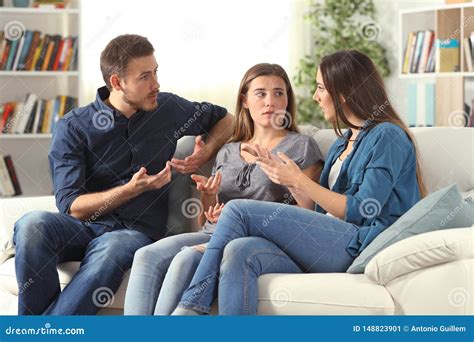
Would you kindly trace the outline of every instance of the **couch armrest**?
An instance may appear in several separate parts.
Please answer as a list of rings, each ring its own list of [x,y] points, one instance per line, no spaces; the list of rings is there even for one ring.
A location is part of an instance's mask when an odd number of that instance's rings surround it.
[[[13,233],[14,223],[22,216],[29,211],[38,210],[57,212],[54,196],[44,196],[40,197],[22,197],[4,198],[0,199],[0,264],[14,254],[13,241]]]
[[[365,273],[370,279],[379,284],[386,285],[392,280],[400,276],[422,269],[432,266],[457,260],[474,258],[474,227],[440,230],[417,235],[398,242],[386,248],[376,255],[368,264],[365,269]]]

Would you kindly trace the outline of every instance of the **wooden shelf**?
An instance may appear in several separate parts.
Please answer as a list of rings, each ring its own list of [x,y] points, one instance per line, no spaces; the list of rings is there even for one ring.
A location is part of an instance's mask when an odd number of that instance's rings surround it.
[[[0,134],[0,139],[48,139],[52,138],[52,134]]]
[[[25,8],[5,7],[1,7],[0,10],[0,14],[39,14],[58,14],[75,15],[79,14],[79,9],[73,8],[60,9],[38,8]]]
[[[472,94],[465,90],[465,85],[472,81],[474,72],[468,70],[464,49],[465,40],[474,30],[474,3],[469,3],[442,5],[412,10],[406,10],[400,11],[398,67],[398,77],[406,81],[409,87],[408,94],[408,123],[413,124],[415,119],[417,125],[419,116],[425,123],[428,117],[429,123],[438,126],[452,126],[450,119],[453,113],[464,113],[466,102],[470,107],[473,100]],[[432,31],[435,38],[440,40],[455,39],[459,41],[459,59],[455,64],[459,64],[459,71],[423,73],[402,73],[409,32]]]
[[[52,139],[52,134],[0,134],[0,153],[11,156],[23,194],[11,198],[22,198],[51,195],[53,189],[48,158],[48,153]],[[80,58],[82,54],[78,53],[78,70],[66,71],[28,71],[20,70],[16,71],[6,70],[0,71],[0,82],[1,86],[0,103],[13,102],[24,102],[27,93],[34,93],[43,99],[53,99],[59,95],[65,95],[77,98],[80,104],[80,81],[81,77]],[[81,29],[81,11],[80,0],[69,0],[70,7],[65,9],[47,8],[26,8],[0,7],[0,23],[3,27],[11,21],[18,21],[22,30],[38,31],[42,34],[57,34],[63,37],[73,36],[80,37]]]
[[[440,72],[436,73],[415,73],[403,74],[399,74],[399,78],[406,79],[424,78],[447,77],[474,77],[474,72]]]
[[[0,71],[0,76],[21,77],[27,76],[28,77],[55,77],[59,76],[70,77],[78,77],[80,72],[76,71]]]

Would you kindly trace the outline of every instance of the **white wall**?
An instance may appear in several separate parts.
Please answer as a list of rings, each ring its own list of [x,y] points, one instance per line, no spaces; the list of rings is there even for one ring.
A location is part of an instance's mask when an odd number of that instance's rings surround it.
[[[159,67],[158,76],[162,91],[174,92],[191,100],[204,100],[225,106],[229,111],[233,112],[237,90],[241,79],[247,69],[260,62],[280,63],[289,73],[294,70],[305,40],[304,28],[305,24],[301,19],[304,8],[304,0],[244,0],[235,1],[203,0],[198,1],[190,0],[132,0],[82,0],[82,50],[82,105],[94,100],[96,89],[103,84],[99,67],[100,53],[109,41],[119,34],[134,33],[146,36],[154,46]]]
[[[245,71],[251,66],[259,62],[272,62],[281,64],[292,77],[294,73],[299,57],[309,52],[307,23],[303,19],[306,0],[242,0],[236,1],[204,0],[197,1],[189,0],[136,0],[132,2],[125,0],[82,0],[82,42],[81,57],[83,75],[81,89],[83,95],[82,104],[92,101],[97,87],[103,84],[99,67],[99,54],[111,38],[124,33],[137,33],[148,37],[155,47],[159,68],[159,78],[163,91],[171,91],[193,100],[206,100],[220,104],[233,111],[238,85]],[[390,98],[402,117],[407,117],[407,86],[411,81],[398,79],[399,22],[399,10],[438,6],[445,1],[413,0],[374,0],[377,11],[377,21],[380,27],[379,41],[387,48],[392,74],[386,81]]]

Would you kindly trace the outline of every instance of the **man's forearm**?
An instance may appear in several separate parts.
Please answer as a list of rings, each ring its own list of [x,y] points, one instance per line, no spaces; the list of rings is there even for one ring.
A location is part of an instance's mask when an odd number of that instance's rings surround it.
[[[206,145],[209,149],[211,156],[215,155],[219,150],[226,142],[232,134],[234,126],[234,118],[232,114],[229,113],[215,124],[210,131],[207,139],[206,140]]]
[[[70,215],[81,220],[95,220],[96,218],[112,211],[136,196],[129,188],[126,184],[101,192],[81,195],[74,200],[70,209]]]

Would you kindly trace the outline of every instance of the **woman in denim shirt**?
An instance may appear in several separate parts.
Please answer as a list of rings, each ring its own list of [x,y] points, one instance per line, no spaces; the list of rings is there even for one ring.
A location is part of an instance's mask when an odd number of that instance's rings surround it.
[[[265,273],[345,272],[355,258],[379,233],[392,224],[419,200],[424,191],[413,137],[388,100],[382,79],[369,57],[355,50],[339,51],[323,58],[317,72],[317,89],[313,98],[323,110],[325,119],[331,123],[339,137],[329,151],[319,184],[304,176],[292,160],[283,154],[272,155],[266,151],[247,149],[258,157],[259,165],[274,183],[285,185],[316,202],[316,211],[275,203],[267,203],[250,200],[234,200],[227,203],[219,218],[216,229],[191,283],[174,313],[179,315],[208,313],[218,290],[220,314],[240,315],[245,314],[256,314],[258,301],[258,277]],[[342,124],[349,128],[344,134],[341,130]]]

